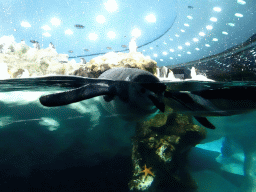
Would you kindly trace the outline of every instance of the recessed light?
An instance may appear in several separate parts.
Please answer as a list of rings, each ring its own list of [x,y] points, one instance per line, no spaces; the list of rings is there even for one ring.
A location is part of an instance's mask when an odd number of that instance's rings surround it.
[[[199,35],[201,36],[205,36],[205,33],[204,32],[200,32]]]
[[[245,1],[241,0],[237,0],[237,3],[243,5],[247,4],[246,3]]]
[[[237,17],[241,17],[239,18],[243,17],[243,15],[239,13],[235,13],[236,18]]]
[[[221,10],[222,9],[218,7],[214,7],[213,10],[217,12],[220,12]]]
[[[214,22],[217,22],[217,18],[213,17],[211,17],[210,20]]]
[[[200,41],[196,38],[193,38],[194,43],[195,42],[196,42]]]
[[[178,46],[178,50],[179,48],[181,51],[182,47],[183,46]]]
[[[145,19],[149,22],[153,23],[156,22],[156,18],[155,15],[151,14],[149,15],[147,15]]]
[[[206,28],[208,30],[212,30],[214,28],[210,25],[207,25]]]

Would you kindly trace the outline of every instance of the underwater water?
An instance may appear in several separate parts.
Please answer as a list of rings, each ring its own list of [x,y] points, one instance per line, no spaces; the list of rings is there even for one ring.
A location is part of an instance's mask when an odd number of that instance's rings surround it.
[[[131,156],[133,143],[131,139],[135,134],[136,122],[127,122],[117,115],[113,115],[105,111],[101,105],[98,97],[60,107],[48,108],[41,105],[39,101],[40,96],[56,92],[54,86],[36,85],[33,80],[25,79],[1,80],[2,89],[0,93],[0,172],[2,182],[0,186],[7,191],[45,190],[50,191],[129,191],[128,183],[132,175],[132,160]],[[244,176],[244,168],[245,158],[248,150],[253,152],[250,172],[255,179],[254,141],[256,137],[255,130],[255,118],[256,112],[251,112],[231,116],[217,117],[208,117],[208,120],[216,126],[215,130],[207,129],[208,134],[205,140],[192,149],[189,154],[189,168],[192,176],[198,185],[197,191],[249,191],[253,188],[247,189],[242,185],[247,181]],[[256,88],[253,82],[236,83],[192,82],[189,89],[204,89],[208,88],[246,86]],[[164,189],[154,186],[147,191],[175,191],[172,185],[167,183]],[[180,83],[179,89],[184,90],[188,89],[188,82]],[[250,186],[254,186],[254,181],[248,181]],[[63,87],[56,90],[64,91],[68,89]],[[201,125],[194,119],[195,124]],[[166,83],[168,87],[173,83]],[[183,191],[194,191],[187,189]]]
[[[131,169],[131,143],[130,139],[134,133],[135,129],[135,125],[124,121],[107,113],[101,106],[97,98],[63,107],[51,108],[51,109],[44,107],[40,104],[38,99],[40,95],[50,93],[48,92],[25,92],[21,90],[16,92],[0,92],[1,99],[0,132],[0,160],[1,180],[3,181],[0,186],[7,191],[45,190],[50,191],[87,191],[110,190],[127,191],[129,170]]]

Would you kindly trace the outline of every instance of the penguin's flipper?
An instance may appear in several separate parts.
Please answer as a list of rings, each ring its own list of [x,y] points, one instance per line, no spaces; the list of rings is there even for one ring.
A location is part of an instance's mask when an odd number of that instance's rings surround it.
[[[73,103],[92,98],[97,96],[106,95],[114,95],[116,94],[116,90],[114,85],[100,84],[88,84],[86,85],[78,88],[63,92],[48,95],[42,96],[41,96],[39,100],[41,104],[48,107],[52,107],[61,106]]]
[[[215,129],[215,127],[212,123],[208,121],[206,117],[202,117],[194,116],[194,117],[199,123],[207,128],[211,129]]]

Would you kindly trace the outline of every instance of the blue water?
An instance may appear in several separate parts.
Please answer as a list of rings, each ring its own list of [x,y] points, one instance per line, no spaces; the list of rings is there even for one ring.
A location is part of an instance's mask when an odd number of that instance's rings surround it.
[[[110,114],[103,109],[99,102],[99,97],[65,106],[53,108],[43,107],[38,100],[40,96],[54,92],[52,87],[38,86],[35,92],[33,82],[17,84],[17,80],[9,80],[4,85],[2,80],[3,90],[0,94],[0,153],[1,187],[9,191],[45,190],[56,191],[129,191],[128,184],[132,175],[132,161],[131,157],[132,147],[131,137],[135,135],[136,123],[123,121],[119,116]],[[244,155],[242,146],[253,149],[253,145],[256,137],[254,129],[255,125],[255,111],[251,113],[226,117],[209,117],[208,119],[216,126],[216,130],[208,130],[208,136],[203,142],[191,150],[189,159],[192,176],[198,184],[198,191],[224,191],[231,190],[240,192],[244,177],[243,172]],[[225,145],[231,148],[224,148],[230,151],[228,155],[223,152],[225,137],[229,138],[230,142]],[[68,88],[58,88],[58,91],[64,91]],[[220,87],[229,83],[218,83]],[[207,87],[215,85],[213,83],[208,83]],[[10,81],[16,81],[16,84],[11,84]],[[202,88],[206,84],[197,85]],[[253,161],[253,174],[255,166]],[[156,191],[162,191],[158,187]],[[168,191],[168,187],[163,190]],[[254,85],[251,81],[250,86]]]

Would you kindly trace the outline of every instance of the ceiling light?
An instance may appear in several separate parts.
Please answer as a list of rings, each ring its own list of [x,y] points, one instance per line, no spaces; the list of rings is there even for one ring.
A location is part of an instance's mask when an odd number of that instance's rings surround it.
[[[107,35],[110,39],[114,39],[116,35],[115,32],[111,31],[107,33]]]
[[[242,5],[246,4],[246,2],[242,0],[237,0],[237,3]]]
[[[178,54],[179,57],[181,57],[181,54]]]
[[[167,55],[167,52],[163,52],[163,55]]]
[[[21,24],[22,27],[31,27],[31,26],[28,22],[22,21]]]
[[[156,57],[159,55],[155,54],[152,56]]]
[[[90,33],[89,35],[89,39],[92,40],[96,40],[98,37],[99,36],[95,33]]]
[[[185,32],[185,30],[181,29],[181,32]]]
[[[52,25],[53,25],[57,26],[61,24],[61,20],[60,20],[56,18],[52,18],[51,21]]]
[[[171,61],[173,58],[174,57],[170,57]]]
[[[229,26],[234,27],[236,25],[233,23],[228,23]]]
[[[184,26],[189,27],[189,24],[185,23]]]
[[[47,32],[42,34],[42,35],[46,37],[50,37],[51,35]]]
[[[218,41],[218,39],[217,38],[213,38],[212,42],[213,41]]]
[[[190,46],[190,43],[188,42],[186,42],[185,45]]]
[[[217,22],[217,18],[213,17],[211,17],[210,20],[214,22]]]
[[[192,20],[194,18],[191,16],[187,16],[188,19]]]
[[[191,54],[191,52],[187,52],[187,54]]]
[[[201,36],[205,36],[205,33],[204,32],[200,32],[199,35]]]
[[[214,28],[210,25],[207,25],[206,28],[208,30],[212,30]]]
[[[96,17],[96,21],[101,24],[103,24],[106,20],[104,16],[103,15],[99,15]]]
[[[222,9],[218,7],[214,7],[213,10],[217,12],[220,12],[221,10]]]
[[[178,46],[178,50],[179,48],[181,51],[182,47],[183,46]]]
[[[42,29],[48,31],[46,30],[51,30],[51,28],[47,25],[46,25],[42,27]]]
[[[170,49],[170,52],[174,52],[174,49]]]
[[[198,51],[201,49],[198,48],[194,48]]]
[[[205,44],[206,47],[210,47],[210,45],[209,44]]]
[[[106,10],[111,13],[112,12],[116,11],[118,8],[118,6],[115,0],[108,0],[107,3],[104,3],[105,7]]]
[[[72,35],[74,33],[69,29],[65,31],[65,34],[68,35]]]
[[[147,21],[152,23],[156,22],[156,17],[152,14],[148,15],[147,14],[146,19]]]
[[[243,17],[243,15],[239,13],[235,13],[235,16],[238,17]]]
[[[132,33],[132,36],[137,38],[138,37],[141,35],[141,30],[137,29],[139,28],[134,28],[136,29],[133,29],[131,35]]]
[[[228,33],[224,31],[223,30],[222,34],[227,35],[228,35]]]
[[[193,38],[194,43],[195,42],[196,42],[200,41],[196,38]]]

